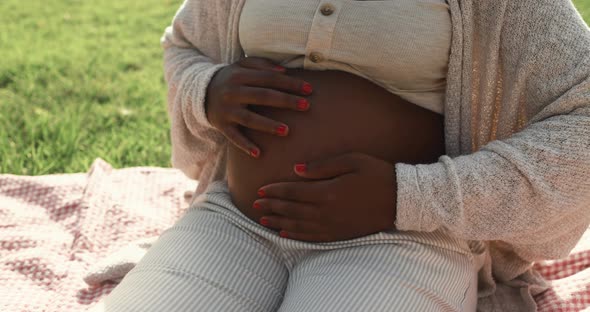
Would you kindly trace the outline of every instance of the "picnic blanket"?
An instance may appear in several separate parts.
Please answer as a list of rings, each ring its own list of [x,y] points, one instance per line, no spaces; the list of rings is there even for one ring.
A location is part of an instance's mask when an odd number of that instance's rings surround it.
[[[162,231],[171,226],[182,214],[188,206],[191,192],[198,183],[189,179],[176,169],[145,167],[115,169],[103,160],[97,159],[86,174],[70,174],[35,176],[0,175],[0,311],[83,311],[96,306],[117,284],[122,276],[132,268]],[[589,230],[570,255],[564,259],[539,263],[534,266],[552,283],[552,289],[536,297],[540,311],[577,311],[590,310],[590,246]]]

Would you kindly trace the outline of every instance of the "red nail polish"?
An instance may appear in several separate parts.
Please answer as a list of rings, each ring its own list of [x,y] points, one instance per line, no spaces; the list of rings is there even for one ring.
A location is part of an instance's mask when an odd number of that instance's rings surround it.
[[[258,158],[260,154],[260,151],[258,149],[254,148],[250,150],[250,155],[256,158]]]
[[[309,107],[309,102],[305,99],[302,98],[297,101],[297,109],[303,111],[307,110]]]
[[[310,83],[304,82],[302,88],[302,92],[306,95],[312,94],[313,88]]]
[[[274,69],[278,71],[285,72],[286,70],[286,68],[282,66],[278,65],[277,65],[273,68],[276,68]]]
[[[288,235],[286,231],[280,231],[279,235],[284,238],[288,238]]]
[[[260,223],[265,226],[268,226],[269,224],[269,222],[267,218],[263,217],[260,219]]]
[[[261,205],[259,203],[255,202],[253,204],[253,208],[258,209],[256,210],[260,210],[261,209]]]
[[[307,168],[306,169],[306,164],[302,163],[298,164],[296,164],[295,167],[295,171],[299,173],[303,173],[305,172]]]
[[[287,135],[287,133],[288,127],[285,125],[279,125],[275,130],[276,134],[283,136]]]
[[[263,189],[259,189],[257,193],[259,197],[265,197],[265,191]]]

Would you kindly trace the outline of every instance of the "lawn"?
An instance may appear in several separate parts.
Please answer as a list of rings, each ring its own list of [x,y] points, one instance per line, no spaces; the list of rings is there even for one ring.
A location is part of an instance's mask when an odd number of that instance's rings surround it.
[[[590,23],[590,0],[573,0],[574,4],[576,5],[578,9],[581,13],[583,18],[584,18],[587,23]]]
[[[179,0],[103,1],[61,0],[33,1],[1,0],[0,5],[3,21],[0,33],[0,129],[0,172],[33,175],[64,172],[85,172],[94,158],[101,157],[118,167],[148,165],[169,167],[170,149],[165,96],[166,92],[162,71],[162,52],[159,45],[159,38],[180,4]]]
[[[77,0],[53,0],[39,1],[1,0],[0,6],[3,22],[0,31],[0,135],[0,173],[35,175],[86,171],[94,158],[101,157],[117,167],[142,166],[169,166],[170,148],[165,98],[166,91],[162,73],[161,50],[159,46],[159,38],[180,4],[180,0],[147,0],[135,1],[103,0],[98,2]],[[574,0],[586,20],[590,22],[590,0]]]

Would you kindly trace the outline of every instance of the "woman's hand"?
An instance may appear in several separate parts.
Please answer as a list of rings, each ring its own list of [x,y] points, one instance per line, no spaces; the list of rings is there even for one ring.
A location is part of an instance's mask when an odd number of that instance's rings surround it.
[[[350,239],[386,230],[393,230],[395,221],[397,188],[394,165],[366,154],[350,153],[327,159],[301,164],[296,164],[294,170],[300,176],[311,179],[312,181],[275,183],[261,187],[258,194],[261,199],[254,201],[254,208],[259,209],[266,215],[260,219],[263,225],[279,230],[282,237],[306,241],[320,241],[325,242]]]
[[[313,91],[310,84],[298,78],[287,76],[285,68],[276,65],[266,59],[249,57],[241,60],[218,71],[212,79],[208,87],[205,105],[207,117],[211,125],[223,133],[228,140],[253,157],[259,157],[261,150],[239,131],[238,125],[280,136],[286,136],[289,130],[288,126],[284,124],[257,114],[246,107],[250,105],[258,105],[289,109],[299,111],[305,111],[309,109],[309,101],[300,95],[309,95]]]

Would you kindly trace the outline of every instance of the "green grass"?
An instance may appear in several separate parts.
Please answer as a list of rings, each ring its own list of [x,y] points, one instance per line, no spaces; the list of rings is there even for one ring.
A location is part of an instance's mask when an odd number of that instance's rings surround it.
[[[143,0],[131,1],[109,0],[96,1],[66,0],[29,1],[15,0],[1,0],[0,7],[3,22],[0,31],[0,167],[0,173],[35,175],[55,173],[84,172],[96,157],[101,157],[117,167],[142,166],[169,166],[170,150],[169,125],[165,101],[166,90],[162,73],[162,54],[158,40],[182,0]],[[575,0],[585,19],[590,22],[590,0]]]
[[[3,21],[0,33],[0,153],[0,172],[33,175],[53,173],[86,171],[94,158],[101,157],[118,167],[149,165],[169,166],[170,151],[165,97],[166,91],[162,71],[162,53],[158,40],[180,4],[179,0],[149,0],[133,1],[105,0],[101,1],[63,0],[33,1],[1,0],[0,7]]]
[[[588,24],[589,22],[590,24],[590,0],[573,0],[574,4],[576,5],[582,16]]]

